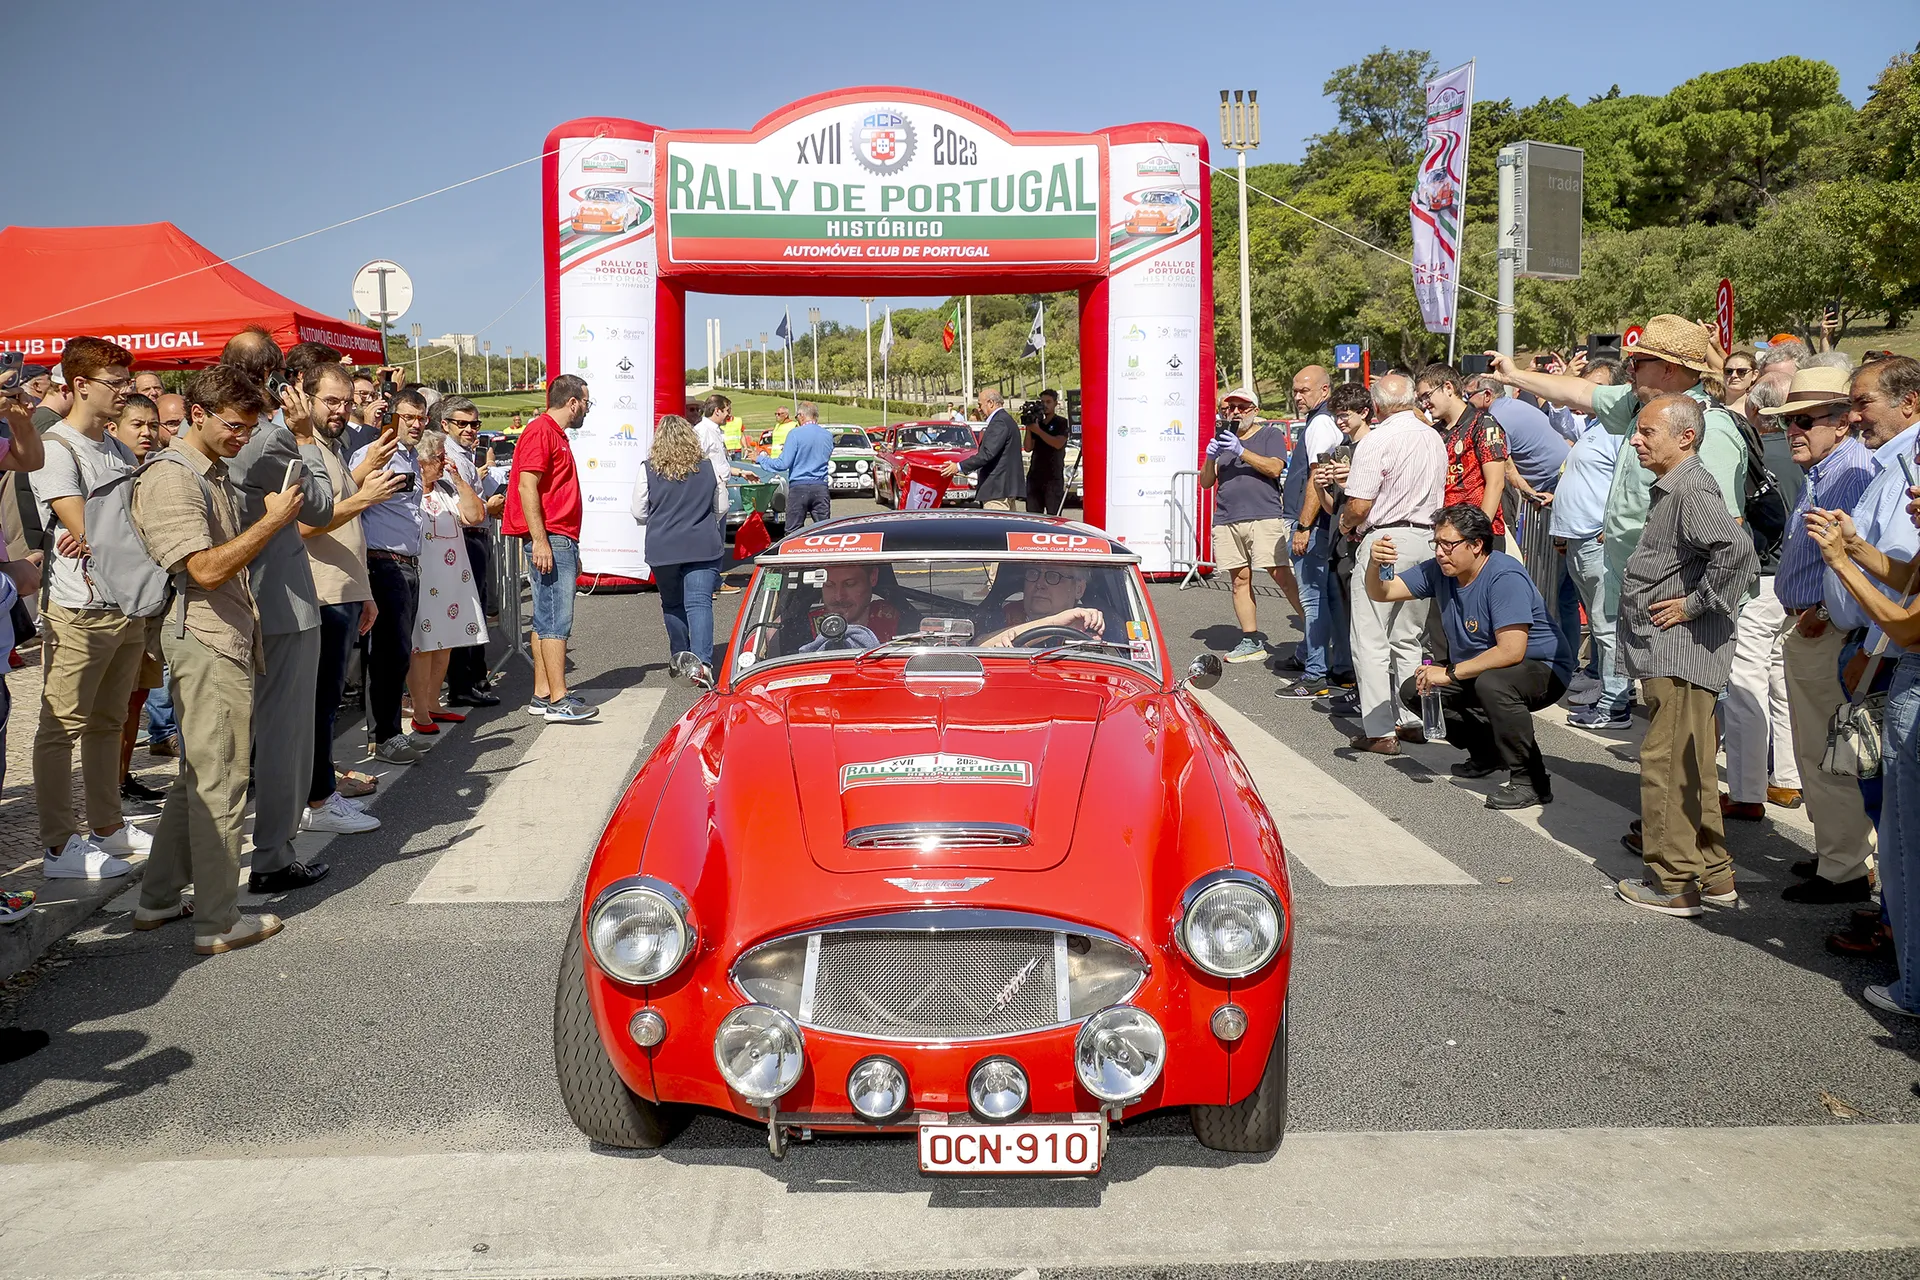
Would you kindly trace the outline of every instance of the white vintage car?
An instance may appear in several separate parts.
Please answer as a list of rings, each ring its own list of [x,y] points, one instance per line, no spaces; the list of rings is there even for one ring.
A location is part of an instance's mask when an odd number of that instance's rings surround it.
[[[876,454],[872,441],[862,427],[848,424],[823,424],[832,437],[834,446],[831,458],[828,485],[832,494],[848,493],[871,494],[876,490],[874,477]]]

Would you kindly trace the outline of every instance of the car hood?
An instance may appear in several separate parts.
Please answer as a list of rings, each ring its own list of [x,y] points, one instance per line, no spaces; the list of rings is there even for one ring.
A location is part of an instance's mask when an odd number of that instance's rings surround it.
[[[953,446],[940,447],[912,447],[900,448],[892,451],[892,456],[900,460],[909,460],[924,465],[936,465],[950,461],[961,461],[972,456],[976,450],[970,448]]]
[[[1037,869],[1057,864],[1069,849],[1103,699],[1097,694],[1054,688],[1038,700],[1024,682],[922,691],[900,681],[829,692],[824,688],[799,691],[788,702],[787,729],[805,841],[814,863],[831,872],[864,872],[882,868],[971,867]],[[913,844],[914,835],[939,831],[942,824],[958,824],[1014,843],[939,849]]]

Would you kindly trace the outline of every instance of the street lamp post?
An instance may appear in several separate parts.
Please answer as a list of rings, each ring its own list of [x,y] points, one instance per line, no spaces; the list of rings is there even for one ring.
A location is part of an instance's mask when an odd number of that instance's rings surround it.
[[[463,344],[461,336],[456,335],[453,344],[454,352],[456,359],[456,394],[464,394],[464,384],[462,364]]]
[[[486,368],[486,387],[488,395],[492,393],[491,378],[491,347],[490,340],[484,342],[482,347]]]
[[[510,392],[515,385],[513,374],[513,348],[509,344],[506,348],[506,364],[507,388]]]
[[[872,365],[871,305],[876,299],[872,297],[864,297],[860,299],[865,305],[866,355],[866,398],[872,399],[874,395]]]
[[[766,390],[768,386],[768,371],[769,333],[763,332],[758,335],[762,354],[760,381],[759,385],[761,390]]]
[[[415,383],[417,384],[421,382],[420,355],[422,343],[422,326],[418,323],[413,323],[410,327],[411,342],[414,350],[415,358]]]
[[[813,391],[817,395],[820,390],[818,348],[818,327],[822,311],[817,306],[808,308],[808,312],[811,334],[813,362]]]
[[[1254,386],[1251,341],[1250,254],[1248,239],[1246,152],[1259,146],[1260,136],[1257,90],[1220,90],[1222,145],[1236,152],[1239,188],[1240,339],[1242,366],[1242,384],[1250,389]]]

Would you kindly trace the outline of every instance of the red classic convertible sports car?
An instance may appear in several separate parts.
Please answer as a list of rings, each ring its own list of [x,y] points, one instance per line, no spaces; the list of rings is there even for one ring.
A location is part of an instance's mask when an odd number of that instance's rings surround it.
[[[678,654],[674,674],[706,691],[652,752],[605,828],[559,974],[554,1025],[559,1086],[573,1120],[596,1142],[635,1149],[663,1145],[698,1107],[763,1121],[774,1153],[813,1130],[914,1132],[926,1173],[1089,1173],[1099,1169],[1111,1123],[1163,1108],[1187,1107],[1198,1140],[1221,1151],[1271,1152],[1285,1132],[1291,900],[1280,838],[1240,759],[1187,687],[1208,687],[1221,673],[1212,654],[1176,673],[1132,553],[1084,523],[998,513],[925,511],[844,518],[791,535],[761,555],[720,671]]]
[[[947,420],[898,423],[889,429],[882,443],[876,448],[875,471],[875,496],[878,501],[897,506],[907,482],[906,469],[909,463],[935,470],[949,461],[960,462],[978,451],[978,438],[968,425]],[[952,479],[942,501],[943,506],[965,505],[975,497],[972,477],[963,472]]]

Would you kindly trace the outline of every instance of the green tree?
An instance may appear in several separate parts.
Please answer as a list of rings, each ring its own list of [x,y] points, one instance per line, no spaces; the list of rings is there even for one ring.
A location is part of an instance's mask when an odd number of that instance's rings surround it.
[[[1425,84],[1439,69],[1426,50],[1395,50],[1384,47],[1357,63],[1337,69],[1323,84],[1323,93],[1335,102],[1341,127],[1335,134],[1325,135],[1313,144],[1343,151],[1349,144],[1380,156],[1393,166],[1413,163],[1418,157],[1426,113]]]

